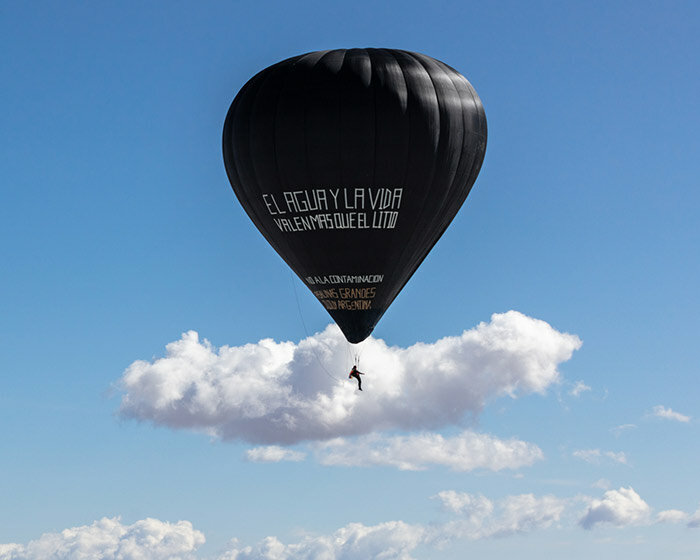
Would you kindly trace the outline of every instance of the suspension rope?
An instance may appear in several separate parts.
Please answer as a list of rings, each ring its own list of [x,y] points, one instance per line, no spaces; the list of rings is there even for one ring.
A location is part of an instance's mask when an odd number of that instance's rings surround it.
[[[298,310],[305,333],[308,339],[310,337],[303,315],[293,273],[290,271],[291,281],[293,287]],[[312,352],[325,374],[339,383],[345,385],[343,381],[332,374],[327,370],[314,348],[312,344],[310,347]],[[333,353],[333,349],[328,346],[323,340],[317,340],[329,350]],[[347,346],[346,351],[347,353]]]

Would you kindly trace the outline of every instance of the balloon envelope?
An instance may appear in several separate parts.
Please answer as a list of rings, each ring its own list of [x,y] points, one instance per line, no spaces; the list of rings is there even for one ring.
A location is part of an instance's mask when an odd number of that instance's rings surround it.
[[[345,49],[314,52],[284,60],[258,73],[240,90],[229,110],[223,130],[223,153],[228,178],[242,206],[263,235],[325,307],[351,343],[364,340],[453,219],[469,193],[483,161],[487,135],[486,120],[481,101],[467,79],[446,64],[422,54],[390,49]]]

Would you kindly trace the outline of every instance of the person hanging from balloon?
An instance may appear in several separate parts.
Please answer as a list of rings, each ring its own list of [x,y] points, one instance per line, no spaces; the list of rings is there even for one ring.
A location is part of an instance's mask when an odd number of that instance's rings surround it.
[[[356,365],[354,365],[351,370],[348,377],[349,379],[354,378],[356,378],[358,382],[358,388],[361,392],[362,391],[360,375],[364,375],[364,373],[359,371]]]

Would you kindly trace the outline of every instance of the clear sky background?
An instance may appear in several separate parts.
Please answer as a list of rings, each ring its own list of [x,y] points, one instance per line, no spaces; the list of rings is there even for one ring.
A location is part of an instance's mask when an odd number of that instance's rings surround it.
[[[204,559],[391,558],[697,558],[700,553],[700,350],[699,251],[700,9],[696,2],[323,2],[0,2],[0,35],[0,558],[189,558]],[[224,115],[238,90],[259,69],[307,51],[360,46],[420,51],[455,67],[469,79],[483,100],[490,129],[485,164],[464,208],[378,325],[362,356],[366,388],[361,394],[344,378],[348,352],[326,313],[257,232],[235,199],[224,172],[220,143]],[[295,426],[274,442],[245,419],[267,428],[279,420],[280,403]]]

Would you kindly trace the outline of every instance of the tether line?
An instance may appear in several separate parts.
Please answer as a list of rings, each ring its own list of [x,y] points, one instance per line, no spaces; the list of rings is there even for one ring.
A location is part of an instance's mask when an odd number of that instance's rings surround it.
[[[307,338],[311,338],[308,331],[302,312],[295,281],[292,271],[290,270],[291,279],[293,287],[298,310],[301,321]],[[339,383],[344,384],[342,380],[331,374],[325,367],[312,345],[311,350],[325,374]],[[331,348],[321,340],[318,341],[325,346],[329,350],[333,353],[333,349]]]

